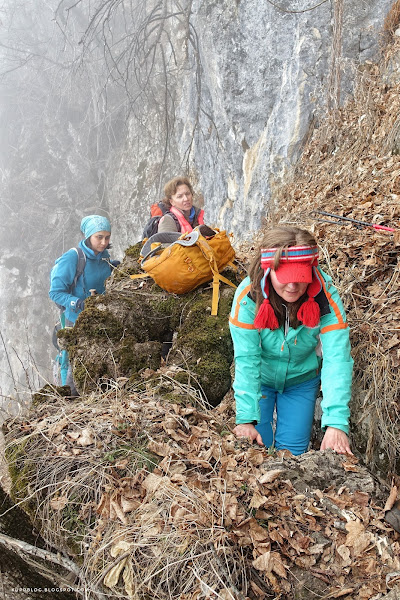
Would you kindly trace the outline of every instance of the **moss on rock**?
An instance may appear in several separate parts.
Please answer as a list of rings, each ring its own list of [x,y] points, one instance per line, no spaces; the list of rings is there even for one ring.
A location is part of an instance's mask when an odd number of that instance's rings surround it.
[[[34,407],[42,403],[49,401],[49,398],[53,398],[55,394],[61,397],[70,397],[71,392],[69,386],[56,386],[48,384],[42,388],[32,395],[32,406]]]
[[[11,488],[10,495],[15,504],[19,504],[24,511],[33,519],[36,508],[36,502],[29,492],[29,483],[34,477],[36,467],[33,461],[29,459],[29,454],[27,451],[28,440],[24,439],[19,442],[5,447],[5,455],[8,467],[8,472],[12,483]]]
[[[169,351],[167,363],[181,367],[192,375],[210,403],[216,406],[229,389],[231,382],[230,368],[233,358],[233,349],[229,331],[228,318],[234,290],[221,283],[218,316],[211,316],[212,285],[206,284],[189,293],[181,295],[167,293],[154,283],[152,279],[133,280],[128,276],[135,263],[139,270],[138,260],[141,243],[127,249],[124,260],[108,281],[105,294],[87,299],[84,310],[79,316],[74,328],[63,331],[62,336],[70,356],[75,384],[80,393],[93,391],[99,383],[125,376],[131,381],[138,380],[143,369],[157,370]],[[188,375],[182,372],[174,372],[172,376],[183,383],[187,381]],[[232,271],[229,276],[239,284],[239,280]]]

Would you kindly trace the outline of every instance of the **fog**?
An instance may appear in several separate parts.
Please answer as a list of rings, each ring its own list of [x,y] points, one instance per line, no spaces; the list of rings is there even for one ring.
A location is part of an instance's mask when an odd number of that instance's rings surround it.
[[[157,36],[161,35],[165,17],[161,12],[163,3],[123,3],[107,0],[95,3],[76,1],[10,0],[3,3],[0,10],[1,134],[0,160],[1,176],[0,224],[3,250],[0,265],[1,339],[0,380],[3,399],[9,395],[23,403],[28,402],[30,393],[51,379],[51,363],[54,353],[50,340],[52,327],[57,318],[57,310],[47,299],[49,272],[56,257],[80,241],[79,223],[83,215],[95,212],[110,215],[108,181],[108,173],[115,149],[121,145],[126,134],[128,118],[141,119],[145,131],[147,126],[145,106],[147,101],[158,102],[157,93],[152,88],[159,75],[144,65]],[[139,237],[140,227],[132,227],[132,240]],[[121,256],[123,246],[117,242],[114,254]]]

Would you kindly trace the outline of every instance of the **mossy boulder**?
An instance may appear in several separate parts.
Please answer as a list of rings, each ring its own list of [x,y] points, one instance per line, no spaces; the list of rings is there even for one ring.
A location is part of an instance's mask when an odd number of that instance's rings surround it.
[[[127,249],[124,260],[107,282],[105,295],[88,298],[85,304],[85,309],[79,316],[74,328],[60,332],[61,344],[68,349],[75,383],[80,394],[92,391],[99,385],[103,387],[124,376],[132,381],[140,378],[142,373],[148,369],[156,371],[165,363],[180,367],[174,376],[181,384],[189,383],[200,389],[211,405],[217,405],[231,386],[230,368],[233,360],[233,349],[229,331],[228,320],[234,289],[224,284],[220,286],[218,316],[211,316],[212,285],[205,284],[187,294],[177,295],[164,291],[149,278],[130,279],[131,274],[140,272],[138,260],[140,244]],[[240,279],[233,270],[225,270],[225,274],[238,285]]]

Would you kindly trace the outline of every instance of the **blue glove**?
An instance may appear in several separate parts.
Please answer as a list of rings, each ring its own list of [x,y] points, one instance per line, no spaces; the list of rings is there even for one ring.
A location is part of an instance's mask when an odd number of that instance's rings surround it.
[[[110,262],[110,263],[114,268],[121,264],[121,261],[117,260],[113,260],[111,261]]]

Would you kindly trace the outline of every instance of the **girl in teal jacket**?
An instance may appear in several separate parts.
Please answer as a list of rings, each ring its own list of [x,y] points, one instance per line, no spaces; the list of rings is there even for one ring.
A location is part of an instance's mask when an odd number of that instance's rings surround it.
[[[105,217],[97,215],[89,215],[81,220],[81,228],[84,238],[79,244],[79,248],[84,252],[85,267],[82,273],[75,282],[79,258],[77,250],[73,248],[64,253],[56,262],[51,272],[49,296],[58,306],[63,307],[62,322],[67,327],[72,327],[83,308],[85,299],[91,295],[91,290],[95,290],[99,295],[105,292],[105,280],[111,275],[112,265],[116,264],[110,261],[110,256],[107,249],[110,243],[111,227],[109,220]],[[71,395],[78,395],[72,379],[71,368],[69,364],[67,351],[63,350],[60,357],[61,371],[61,385],[71,385]]]
[[[307,451],[310,440],[316,398],[322,386],[322,428],[326,431],[320,449],[331,448],[340,453],[351,453],[348,437],[347,438],[353,362],[350,352],[349,331],[342,303],[330,277],[318,267],[318,253],[316,241],[309,232],[295,227],[277,227],[267,232],[263,245],[250,268],[249,275],[239,286],[234,297],[230,319],[230,327],[235,353],[235,379],[233,385],[236,403],[236,426],[234,431],[238,437],[248,437],[260,444],[288,450],[297,455]],[[276,411],[276,424],[273,432],[273,412]]]

